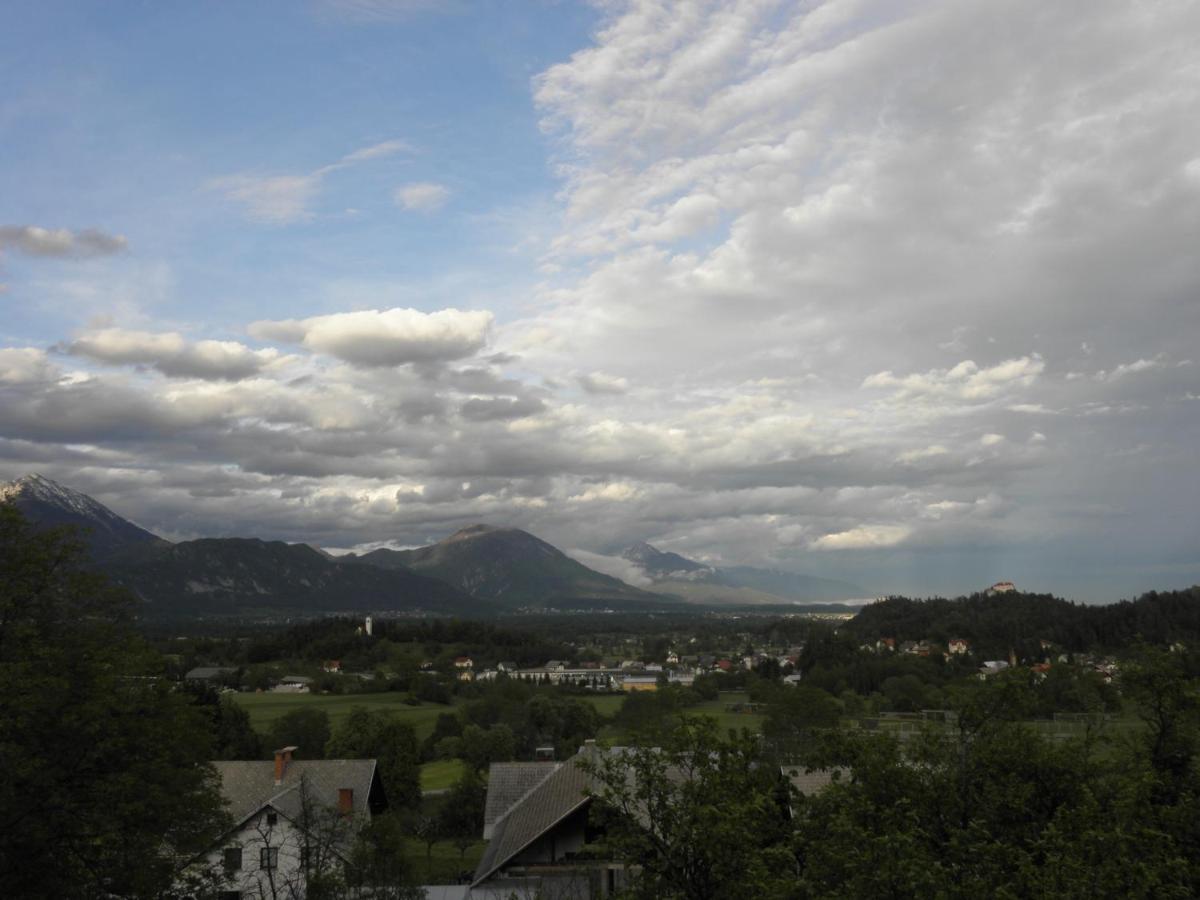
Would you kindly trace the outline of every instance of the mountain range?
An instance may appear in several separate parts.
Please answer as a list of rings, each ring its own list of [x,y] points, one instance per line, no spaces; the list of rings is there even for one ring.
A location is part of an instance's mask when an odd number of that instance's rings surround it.
[[[347,561],[390,569],[405,569],[444,581],[481,600],[504,606],[578,606],[581,600],[643,604],[662,604],[662,597],[631,586],[616,578],[590,569],[534,535],[514,528],[500,528],[478,524],[462,529],[434,545],[410,550],[379,549],[358,557],[340,557]]]
[[[478,524],[463,529],[430,546],[404,550],[385,549],[336,557],[307,545],[246,538],[208,538],[172,543],[125,519],[91,497],[36,474],[0,486],[0,502],[8,501],[39,527],[68,525],[78,527],[96,565],[143,600],[145,614],[153,617],[314,615],[350,611],[423,615],[483,615],[521,610],[606,608],[628,610],[671,609],[691,604],[754,605],[840,600],[864,595],[856,586],[787,573],[745,568],[715,568],[639,543],[622,553],[652,581],[652,591],[639,588],[587,567],[546,542],[522,530]]]

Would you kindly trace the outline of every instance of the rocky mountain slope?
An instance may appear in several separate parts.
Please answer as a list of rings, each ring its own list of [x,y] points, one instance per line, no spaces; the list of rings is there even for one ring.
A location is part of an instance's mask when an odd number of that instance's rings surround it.
[[[35,473],[0,485],[0,502],[11,502],[27,519],[44,527],[68,525],[78,528],[94,559],[105,559],[135,549],[166,547],[166,541],[116,514],[91,497]]]

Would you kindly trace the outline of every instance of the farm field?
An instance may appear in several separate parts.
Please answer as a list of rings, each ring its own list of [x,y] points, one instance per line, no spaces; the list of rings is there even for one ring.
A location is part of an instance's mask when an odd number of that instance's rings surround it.
[[[580,698],[593,706],[602,716],[610,717],[618,711],[626,695],[622,694],[587,694]]]
[[[755,733],[761,730],[764,716],[757,713],[736,712],[731,708],[750,703],[748,695],[740,691],[722,691],[716,700],[701,702],[682,711],[689,717],[706,716],[715,720],[722,733],[729,729],[739,730],[745,728]],[[598,695],[585,697],[601,714],[611,718],[619,709],[624,695]],[[609,724],[603,727],[599,736],[611,742],[621,742],[628,738],[617,726]]]
[[[754,732],[760,731],[765,717],[756,713],[734,712],[729,708],[750,703],[747,693],[741,692],[730,692],[722,691],[716,700],[706,701],[686,711],[691,715],[705,715],[715,719],[722,731],[729,729],[739,730],[744,728]]]
[[[438,715],[452,710],[453,706],[431,703],[423,703],[413,706],[407,704],[408,694],[396,692],[365,694],[322,695],[265,693],[242,693],[231,695],[249,714],[252,727],[259,732],[266,732],[277,719],[294,709],[321,709],[330,717],[331,728],[336,728],[348,716],[351,709],[357,706],[373,711],[386,711],[413,725],[419,739],[423,739],[432,733]]]

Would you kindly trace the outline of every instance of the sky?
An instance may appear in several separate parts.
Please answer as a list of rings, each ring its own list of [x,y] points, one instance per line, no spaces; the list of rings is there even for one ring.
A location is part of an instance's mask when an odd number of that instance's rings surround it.
[[[628,574],[613,554],[638,540],[709,563],[765,566],[854,581],[875,594],[963,594],[1000,580],[1093,603],[1200,583],[1200,8],[1193,2],[905,0],[504,2],[496,0],[306,0],[237,4],[0,0],[0,479],[37,472],[83,491],[164,537],[259,536],[338,549],[425,545],[475,521],[524,528],[603,570]]]

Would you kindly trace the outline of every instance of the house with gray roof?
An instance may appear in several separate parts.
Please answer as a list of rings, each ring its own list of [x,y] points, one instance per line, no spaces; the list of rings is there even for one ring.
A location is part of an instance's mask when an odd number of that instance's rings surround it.
[[[196,667],[188,671],[184,676],[185,681],[198,682],[214,682],[223,680],[226,676],[236,673],[237,669],[233,667],[218,667]]]
[[[589,822],[588,813],[599,786],[583,763],[597,760],[602,751],[590,740],[577,755],[563,762],[520,763],[496,763],[490,768],[484,823],[484,838],[490,841],[475,871],[468,896],[472,900],[496,897],[535,895],[551,900],[587,900],[609,896],[625,886],[625,867],[616,861],[590,858],[584,846],[597,840],[599,833]]]
[[[221,899],[304,895],[308,875],[345,863],[357,832],[388,805],[374,759],[336,760],[295,760],[296,746],[276,750],[273,761],[221,761],[213,763],[233,826],[205,856],[189,867],[190,874],[201,872],[215,873],[221,885]]]

